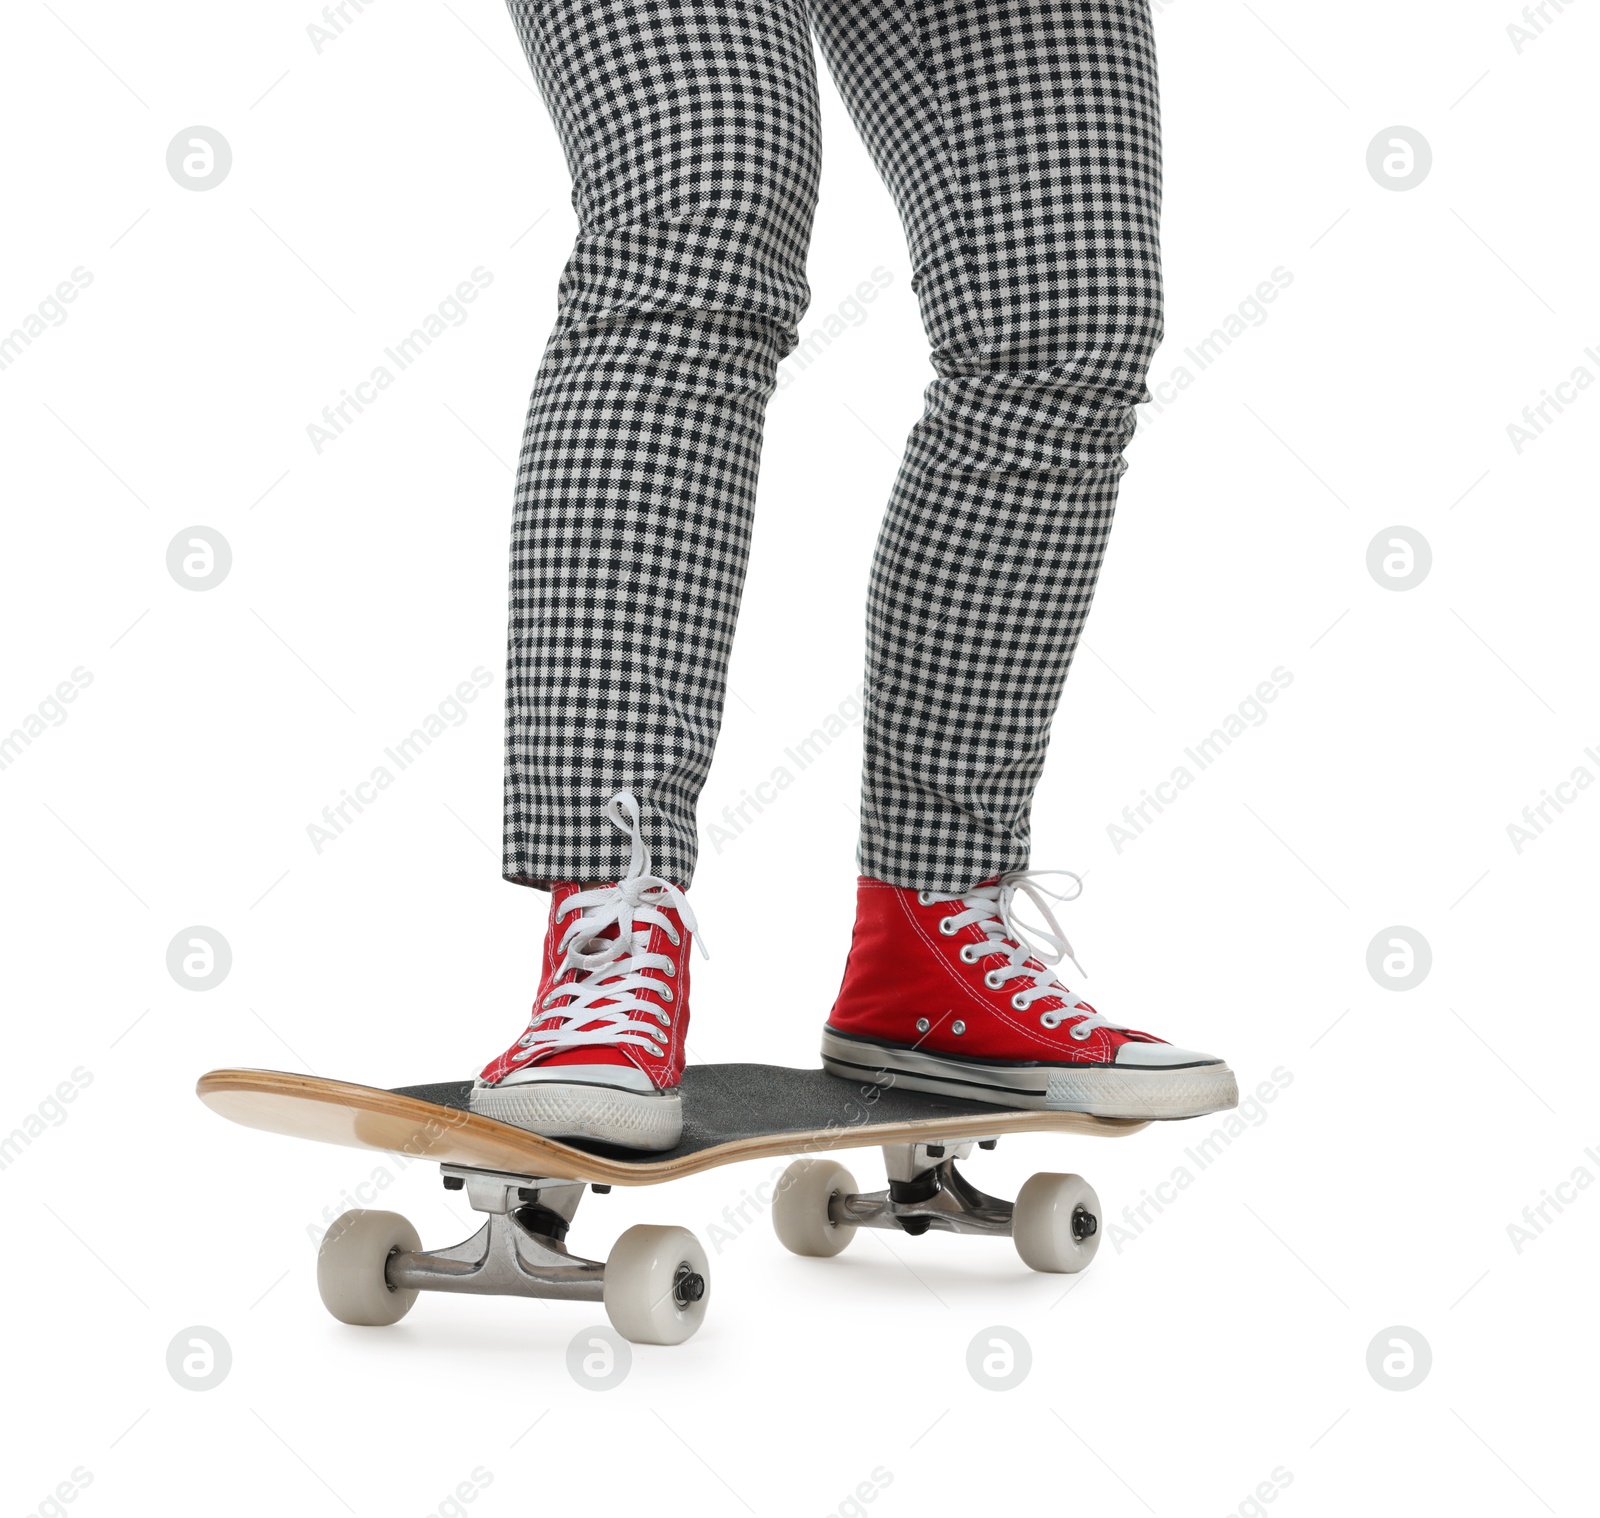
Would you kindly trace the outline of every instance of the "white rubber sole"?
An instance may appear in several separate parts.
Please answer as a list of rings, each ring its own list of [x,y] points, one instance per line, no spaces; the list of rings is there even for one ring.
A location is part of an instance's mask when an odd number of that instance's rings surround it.
[[[830,1073],[851,1079],[1031,1110],[1070,1111],[1105,1117],[1155,1120],[1188,1118],[1235,1107],[1238,1101],[1237,1080],[1222,1060],[1163,1067],[1004,1064],[961,1060],[924,1051],[844,1037],[825,1028],[822,1045],[822,1064]]]
[[[550,1138],[593,1140],[633,1149],[659,1151],[675,1148],[682,1135],[681,1099],[677,1091],[641,1093],[600,1084],[540,1082],[501,1086],[473,1085],[468,1096],[471,1111]]]

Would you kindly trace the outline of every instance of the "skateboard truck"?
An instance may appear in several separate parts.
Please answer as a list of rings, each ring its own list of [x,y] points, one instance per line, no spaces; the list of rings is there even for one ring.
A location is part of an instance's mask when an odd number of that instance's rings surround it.
[[[954,1144],[903,1144],[883,1147],[889,1183],[887,1189],[873,1193],[832,1196],[829,1208],[830,1220],[836,1224],[896,1229],[919,1236],[931,1228],[956,1233],[1011,1235],[1014,1204],[979,1191],[956,1168],[956,1160],[968,1158],[976,1140]]]
[[[883,1145],[888,1181],[885,1190],[861,1194],[849,1170],[835,1162],[816,1156],[795,1161],[779,1182],[773,1206],[774,1224],[781,1242],[795,1254],[828,1257],[844,1249],[859,1226],[895,1230],[914,1236],[937,1230],[952,1233],[1010,1237],[1023,1261],[1037,1271],[1072,1274],[1087,1267],[1098,1246],[1100,1204],[1090,1185],[1077,1175],[1034,1175],[1024,1185],[1014,1203],[988,1195],[972,1184],[956,1167],[976,1148],[993,1148],[994,1138],[954,1142]]]
[[[464,1191],[470,1206],[487,1217],[475,1234],[458,1245],[437,1251],[399,1250],[388,1257],[384,1275],[391,1290],[424,1290],[592,1301],[603,1301],[605,1264],[568,1253],[563,1242],[585,1188],[585,1183],[548,1181],[446,1165],[441,1167],[446,1188]]]
[[[703,1248],[693,1234],[680,1228],[638,1224],[621,1234],[605,1263],[569,1253],[565,1245],[567,1231],[588,1184],[445,1164],[440,1167],[446,1189],[463,1192],[472,1208],[486,1217],[476,1232],[461,1243],[441,1250],[423,1250],[414,1228],[398,1214],[357,1210],[343,1215],[328,1230],[318,1256],[318,1289],[331,1314],[345,1323],[374,1326],[392,1323],[407,1313],[421,1291],[432,1291],[602,1302],[613,1327],[625,1338],[638,1343],[676,1344],[691,1336],[705,1315],[708,1295],[708,1268]]]

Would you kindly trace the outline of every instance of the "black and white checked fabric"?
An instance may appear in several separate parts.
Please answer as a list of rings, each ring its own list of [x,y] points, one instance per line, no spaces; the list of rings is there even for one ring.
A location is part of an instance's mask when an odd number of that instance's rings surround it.
[[[747,560],[766,405],[811,297],[805,271],[821,156],[812,34],[903,219],[935,372],[888,504],[869,587],[860,870],[895,884],[951,892],[1028,863],[1029,812],[1063,683],[1093,594],[1149,361],[1162,335],[1158,226],[1161,187],[1156,63],[1146,0],[509,0],[512,15],[566,153],[581,232],[560,280],[559,311],[534,387],[519,468],[511,560],[504,875],[520,883],[619,878],[627,845],[602,816],[606,800],[625,787],[640,797],[655,872],[688,886],[696,864],[695,808],[720,727],[728,657]]]

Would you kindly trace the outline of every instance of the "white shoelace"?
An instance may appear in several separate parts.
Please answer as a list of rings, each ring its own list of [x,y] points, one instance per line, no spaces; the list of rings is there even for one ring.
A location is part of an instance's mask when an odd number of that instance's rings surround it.
[[[1075,900],[1082,891],[1082,877],[1068,870],[1014,871],[995,882],[960,893],[919,892],[924,905],[957,900],[965,909],[941,919],[941,930],[949,936],[972,924],[978,926],[989,942],[989,948],[972,943],[963,946],[959,956],[967,963],[998,957],[1005,962],[987,971],[984,982],[992,989],[1000,989],[1009,981],[1023,976],[1029,982],[1014,993],[1010,1002],[1017,1011],[1027,1011],[1036,1000],[1055,996],[1069,1003],[1065,1009],[1047,1009],[1040,1014],[1040,1024],[1052,1029],[1075,1016],[1079,1019],[1069,1031],[1070,1037],[1082,1042],[1098,1027],[1118,1027],[1099,1012],[1079,1014],[1072,1009],[1078,998],[1051,968],[1065,958],[1084,973],[1046,897],[1059,902]],[[1024,924],[1014,912],[1017,894],[1027,895],[1042,915],[1046,926]],[[1038,884],[1039,877],[1058,874],[1070,877],[1076,888],[1067,893],[1052,892]],[[1030,967],[1029,959],[1045,968]]]
[[[636,1045],[658,1054],[664,1050],[672,1016],[667,1007],[642,1000],[637,993],[648,989],[670,1006],[675,997],[671,986],[650,971],[676,976],[676,964],[670,956],[646,951],[650,928],[662,927],[675,947],[681,936],[662,908],[675,907],[689,932],[698,935],[698,924],[683,892],[668,880],[650,874],[651,859],[640,830],[640,805],[631,792],[619,792],[609,800],[604,816],[632,839],[628,872],[617,884],[571,894],[556,913],[558,922],[571,911],[578,914],[559,939],[558,950],[563,956],[556,980],[575,969],[583,973],[576,980],[554,986],[535,1009],[528,1031],[518,1041],[518,1063],[551,1051],[591,1045]],[[615,926],[616,937],[602,936]],[[611,1004],[596,1008],[598,1000]]]

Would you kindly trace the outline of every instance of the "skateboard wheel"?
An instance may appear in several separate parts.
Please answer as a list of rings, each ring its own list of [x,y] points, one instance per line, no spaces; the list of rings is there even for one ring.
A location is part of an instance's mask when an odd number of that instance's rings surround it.
[[[832,1196],[856,1194],[857,1184],[851,1172],[836,1161],[805,1158],[791,1164],[780,1179],[772,1207],[773,1225],[780,1241],[789,1251],[804,1257],[832,1257],[848,1246],[856,1231],[855,1225],[834,1223],[829,1210]]]
[[[418,1294],[415,1289],[391,1289],[384,1273],[389,1256],[396,1251],[416,1251],[421,1248],[418,1233],[404,1216],[384,1211],[355,1209],[342,1214],[328,1229],[319,1248],[317,1267],[318,1290],[325,1308],[340,1322],[364,1326],[385,1326],[395,1323],[410,1310]]]
[[[1086,1268],[1096,1253],[1100,1239],[1100,1202],[1093,1188],[1080,1175],[1039,1173],[1027,1179],[1020,1191],[1013,1208],[1013,1240],[1020,1258],[1033,1270],[1050,1273],[1076,1273]]]
[[[705,1253],[696,1235],[680,1227],[635,1224],[618,1238],[608,1257],[604,1273],[603,1301],[610,1323],[623,1338],[635,1343],[670,1345],[684,1342],[698,1329],[706,1313],[709,1296],[709,1270]]]

